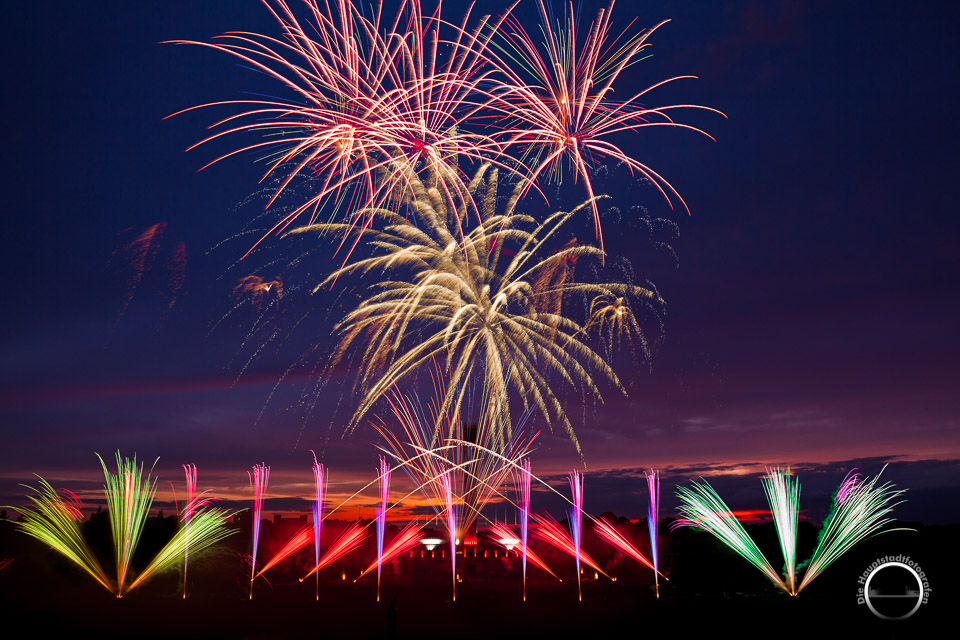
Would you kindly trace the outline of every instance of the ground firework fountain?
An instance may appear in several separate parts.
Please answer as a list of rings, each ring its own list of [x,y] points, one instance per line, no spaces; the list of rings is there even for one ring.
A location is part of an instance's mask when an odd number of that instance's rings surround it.
[[[254,580],[257,574],[256,569],[257,557],[264,500],[269,479],[270,467],[262,463],[253,467],[252,472],[248,472],[252,495],[252,544],[251,571],[249,599],[252,599]]]

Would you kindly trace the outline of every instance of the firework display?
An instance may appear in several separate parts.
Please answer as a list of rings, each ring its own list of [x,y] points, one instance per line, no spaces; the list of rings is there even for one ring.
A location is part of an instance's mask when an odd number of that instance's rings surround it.
[[[478,17],[471,6],[456,21],[416,0],[399,0],[394,7],[351,0],[263,0],[279,33],[229,32],[208,42],[172,41],[222,52],[257,76],[249,98],[215,101],[178,111],[220,112],[207,136],[189,148],[229,146],[201,168],[243,155],[263,162],[264,224],[242,258],[270,249],[268,239],[311,246],[294,258],[272,256],[267,267],[231,274],[233,309],[252,308],[261,316],[243,343],[255,343],[268,311],[279,317],[308,292],[319,296],[339,286],[324,337],[335,345],[310,376],[349,379],[344,436],[369,423],[380,437],[377,478],[338,504],[330,498],[328,468],[313,455],[310,501],[312,524],[301,513],[294,531],[277,512],[260,549],[270,467],[262,463],[249,470],[251,546],[248,599],[257,579],[286,560],[301,583],[315,573],[315,599],[320,601],[320,571],[357,552],[356,565],[342,564],[342,581],[377,573],[376,600],[380,602],[383,567],[424,545],[419,558],[449,557],[451,601],[456,603],[458,584],[481,560],[467,557],[467,546],[492,543],[502,571],[520,573],[523,601],[528,596],[528,561],[560,581],[532,546],[530,535],[574,558],[579,601],[583,601],[583,565],[608,578],[623,555],[652,570],[653,590],[660,599],[660,474],[647,470],[649,559],[636,546],[628,526],[584,513],[584,474],[568,474],[569,497],[531,473],[534,420],[565,434],[587,468],[571,416],[603,401],[601,390],[626,394],[612,355],[625,347],[650,361],[654,347],[633,311],[666,305],[655,286],[635,286],[632,266],[617,274],[604,245],[599,174],[607,162],[651,185],[672,209],[690,210],[674,185],[623,145],[627,137],[657,126],[712,136],[676,118],[697,113],[726,117],[715,109],[694,104],[648,105],[659,89],[690,76],[673,77],[615,94],[625,75],[646,57],[653,37],[666,22],[614,32],[613,1],[587,21],[571,2],[534,1],[540,29],[526,29],[512,6]],[[133,562],[157,491],[153,470],[117,453],[115,474],[101,458],[113,556],[105,565],[93,554],[81,526],[84,508],[76,494],[41,481],[16,527],[58,552],[119,598],[161,571],[182,566],[185,599],[190,558],[232,533],[206,491],[197,493],[197,465],[185,464],[186,498],[178,529],[151,560]],[[784,562],[780,573],[711,485],[702,479],[677,488],[680,518],[673,526],[705,530],[752,565],[783,592],[795,597],[851,547],[887,528],[902,491],[852,472],[840,484],[810,559],[797,562],[800,484],[789,468],[769,467],[761,480]],[[131,272],[121,314],[125,313],[157,250],[167,223],[156,223],[122,248]],[[323,545],[324,522],[362,492],[374,516],[335,526],[335,540]],[[568,504],[566,528],[548,514],[531,514],[533,479]],[[183,287],[187,253],[181,241],[170,260],[169,308]],[[579,205],[550,202],[550,191],[566,182],[578,185]],[[391,505],[391,473],[402,468],[413,489]],[[303,263],[316,252],[328,260],[305,267],[307,283],[277,265]],[[516,530],[489,513],[490,506],[517,512]],[[387,513],[403,526],[389,539]],[[312,559],[297,553],[313,543]]]
[[[803,563],[806,568],[800,584],[796,586],[796,533],[799,516],[799,501],[800,487],[798,479],[790,479],[788,470],[775,467],[767,470],[763,483],[785,562],[785,577],[776,572],[732,512],[707,482],[693,482],[690,487],[678,487],[677,494],[681,502],[679,509],[682,519],[675,522],[674,527],[689,526],[709,532],[731,549],[760,570],[778,587],[790,595],[797,595],[834,561],[860,541],[884,531],[883,527],[893,520],[886,517],[905,490],[895,490],[891,483],[878,485],[879,475],[865,480],[851,471],[836,492],[832,511],[824,523],[817,546],[809,560]]]
[[[117,572],[116,582],[110,579],[91,550],[80,529],[83,505],[75,493],[65,490],[57,491],[46,481],[39,477],[41,488],[30,498],[35,508],[22,511],[23,519],[16,524],[27,534],[41,541],[74,563],[119,598],[158,573],[168,570],[186,559],[189,548],[195,555],[233,533],[224,526],[228,511],[209,507],[210,499],[195,495],[185,507],[181,519],[183,525],[138,574],[133,580],[129,581],[132,559],[137,547],[156,492],[156,482],[149,472],[144,479],[142,462],[138,465],[136,459],[123,458],[116,452],[117,474],[111,473],[100,457],[105,479],[104,495],[107,505]],[[195,480],[195,467],[192,475]]]

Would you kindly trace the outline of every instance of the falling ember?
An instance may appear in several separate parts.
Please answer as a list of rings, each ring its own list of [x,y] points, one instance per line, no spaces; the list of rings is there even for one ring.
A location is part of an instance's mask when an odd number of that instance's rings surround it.
[[[647,519],[651,546],[651,554],[654,572],[656,597],[659,598],[659,567],[658,563],[659,553],[659,502],[660,482],[658,470],[651,469],[645,473],[648,487],[649,497],[648,515]]]
[[[381,571],[383,559],[383,550],[386,520],[385,520],[388,507],[388,503],[390,479],[390,467],[385,458],[381,455],[378,478],[379,482],[380,499],[376,514],[377,544],[377,600],[379,603],[380,597],[380,585]]]
[[[248,471],[252,493],[252,512],[253,550],[252,554],[250,588],[249,598],[252,599],[253,585],[256,575],[256,564],[264,500],[269,478],[270,467],[262,463],[253,466],[252,473]]]
[[[283,294],[283,283],[280,277],[267,281],[260,277],[251,275],[240,278],[233,290],[234,297],[238,302],[248,298],[257,311],[262,311],[264,306],[274,300],[278,306]]]

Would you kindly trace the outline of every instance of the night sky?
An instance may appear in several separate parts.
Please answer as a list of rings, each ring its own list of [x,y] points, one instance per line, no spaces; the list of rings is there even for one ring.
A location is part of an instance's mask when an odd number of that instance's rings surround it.
[[[622,138],[623,148],[672,182],[693,212],[671,211],[654,190],[609,178],[612,200],[624,217],[604,221],[610,251],[630,257],[639,283],[650,279],[668,302],[664,316],[646,321],[655,346],[652,363],[617,361],[630,398],[605,391],[605,405],[568,408],[583,448],[582,460],[562,432],[542,435],[533,471],[563,484],[562,473],[586,466],[585,509],[641,517],[646,507],[641,468],[662,469],[665,493],[688,478],[707,473],[733,508],[759,508],[763,494],[755,478],[765,464],[792,464],[804,485],[804,509],[819,520],[830,493],[851,466],[873,474],[889,461],[884,478],[911,490],[896,515],[930,523],[956,522],[960,501],[960,438],[958,432],[960,361],[960,218],[952,196],[958,174],[956,8],[952,3],[852,2],[620,2],[615,8],[616,25],[649,26],[670,18],[651,38],[653,56],[632,68],[616,91],[626,95],[673,75],[698,75],[660,88],[650,96],[653,104],[699,103],[724,112],[684,116],[717,139],[666,129]],[[184,153],[224,111],[197,111],[163,120],[187,106],[283,90],[218,51],[159,43],[171,39],[202,40],[234,29],[278,35],[268,12],[254,0],[157,2],[18,3],[7,9],[4,44],[6,98],[4,290],[0,406],[0,504],[20,504],[34,472],[83,493],[102,484],[95,452],[157,458],[161,479],[182,482],[180,463],[196,462],[202,486],[238,500],[246,493],[247,468],[262,461],[272,466],[273,509],[300,509],[312,483],[310,448],[329,466],[333,494],[347,495],[374,478],[376,454],[370,429],[340,438],[347,416],[332,383],[310,398],[312,359],[298,357],[332,345],[323,318],[333,296],[309,296],[290,287],[290,306],[265,329],[247,307],[229,314],[236,279],[268,264],[280,243],[237,265],[255,237],[240,234],[263,209],[255,194],[263,168],[248,153],[196,171],[240,139]],[[632,205],[677,223],[680,237],[668,239],[676,258],[627,213]],[[266,340],[309,305],[316,305],[316,332]],[[158,223],[157,244],[139,272],[124,246]],[[336,264],[330,259],[310,266],[315,279]],[[460,3],[449,3],[444,15],[460,18]],[[587,1],[582,12],[589,19],[600,4]],[[296,362],[303,362],[279,385],[275,382]]]

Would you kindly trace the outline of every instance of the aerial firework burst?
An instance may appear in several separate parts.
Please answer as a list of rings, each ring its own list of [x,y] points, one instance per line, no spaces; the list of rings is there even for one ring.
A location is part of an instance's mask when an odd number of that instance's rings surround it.
[[[495,134],[508,150],[519,149],[521,161],[528,165],[530,184],[545,173],[559,182],[565,164],[571,168],[575,180],[582,180],[591,203],[597,237],[603,247],[599,213],[594,197],[591,170],[602,158],[623,163],[652,182],[672,207],[674,199],[689,211],[676,189],[654,170],[629,155],[609,138],[623,132],[661,126],[683,128],[713,138],[696,127],[674,121],[669,112],[685,109],[701,109],[724,115],[712,108],[686,104],[646,108],[639,103],[650,92],[668,83],[693,76],[682,76],[660,81],[624,100],[612,100],[613,85],[625,70],[640,59],[651,35],[667,21],[631,36],[626,31],[610,39],[613,2],[591,22],[585,38],[578,42],[578,17],[570,2],[562,20],[554,21],[551,4],[537,0],[543,26],[544,44],[537,43],[514,16],[507,17],[499,46],[491,47],[488,54],[503,78],[491,106],[502,113],[503,130]]]
[[[459,419],[469,386],[465,381],[479,378],[490,401],[493,446],[502,450],[512,438],[511,399],[539,413],[548,423],[559,422],[579,451],[577,437],[553,386],[559,381],[601,399],[594,377],[598,374],[622,391],[619,379],[604,359],[579,339],[583,327],[563,312],[562,299],[565,294],[656,296],[649,289],[621,283],[577,283],[564,278],[545,278],[556,283],[537,288],[532,285],[576,259],[601,256],[595,247],[568,242],[551,251],[564,225],[587,205],[555,213],[540,222],[514,211],[519,191],[514,189],[503,212],[497,212],[498,170],[483,164],[472,181],[469,190],[479,204],[480,221],[466,228],[455,205],[411,174],[418,198],[410,202],[411,218],[387,211],[376,211],[384,227],[358,230],[349,224],[319,224],[295,230],[299,233],[320,232],[367,235],[377,250],[372,257],[356,259],[333,272],[317,289],[347,274],[376,274],[375,291],[336,327],[341,335],[335,363],[357,345],[362,353],[361,388],[366,392],[353,416],[350,428],[391,388],[432,361],[442,362],[448,380],[439,414],[444,416],[451,409],[451,427]]]
[[[462,123],[483,104],[476,103],[493,70],[484,66],[485,42],[477,36],[486,29],[497,30],[500,23],[484,16],[472,30],[468,28],[469,10],[458,26],[444,22],[438,11],[426,15],[418,1],[401,1],[393,18],[384,15],[381,4],[368,16],[350,0],[304,1],[308,19],[300,19],[284,0],[266,3],[282,34],[280,38],[252,33],[228,33],[211,42],[173,41],[211,48],[226,53],[259,70],[291,91],[291,99],[220,101],[190,109],[229,105],[245,109],[211,125],[218,131],[190,148],[224,137],[253,132],[268,137],[219,156],[205,166],[244,152],[258,152],[270,163],[265,178],[281,170],[288,172],[267,207],[278,197],[296,176],[308,172],[321,180],[313,196],[280,219],[270,231],[282,231],[304,214],[312,222],[325,204],[346,210],[343,218],[362,225],[370,221],[359,214],[411,195],[405,167],[431,177],[448,196],[466,205],[466,189],[459,162],[501,156],[499,145],[489,137],[463,129]],[[452,49],[455,53],[444,58],[440,49]]]

